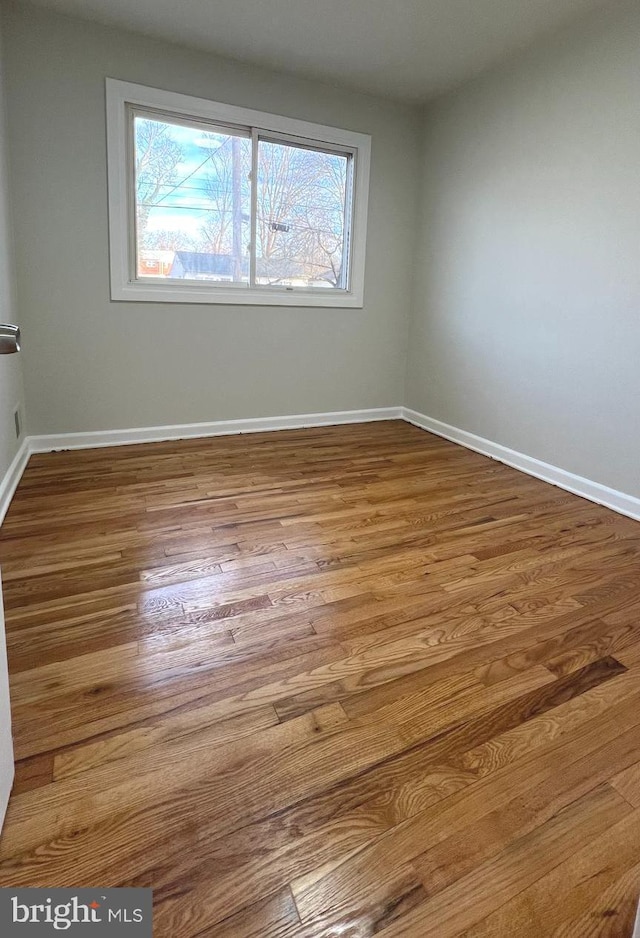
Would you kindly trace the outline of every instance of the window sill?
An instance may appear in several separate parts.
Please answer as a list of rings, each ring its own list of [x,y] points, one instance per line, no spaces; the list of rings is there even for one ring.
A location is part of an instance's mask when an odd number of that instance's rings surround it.
[[[262,306],[336,308],[363,308],[363,295],[341,291],[318,290],[313,292],[271,288],[252,289],[240,287],[224,288],[203,288],[196,286],[168,286],[164,284],[131,282],[118,286],[112,284],[111,299],[115,301],[185,304]]]

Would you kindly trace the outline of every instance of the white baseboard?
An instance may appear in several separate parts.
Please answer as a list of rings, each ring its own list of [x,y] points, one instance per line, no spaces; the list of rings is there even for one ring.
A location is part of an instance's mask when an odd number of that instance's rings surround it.
[[[405,407],[388,407],[373,409],[219,421],[156,427],[32,436],[25,439],[0,485],[0,524],[3,519],[31,454],[59,450],[94,448],[171,440],[368,422],[384,420],[402,419],[425,430],[506,464],[514,468],[636,520],[640,520],[640,498],[626,494],[488,440]]]
[[[359,423],[402,418],[402,407],[387,407],[374,409],[231,420],[130,429],[32,436],[29,439],[30,452],[47,452],[65,449],[79,449],[214,436]]]
[[[31,452],[28,438],[25,438],[10,465],[2,480],[0,480],[0,523],[1,525],[7,512],[14,493],[25,469]]]
[[[430,417],[408,408],[402,408],[402,419],[427,431],[501,462],[511,467],[613,510],[636,520],[640,520],[640,498],[624,493],[539,460]]]
[[[27,465],[30,454],[75,449],[93,448],[192,438],[349,424],[395,419],[401,419],[402,407],[385,407],[372,409],[232,420],[116,430],[29,436],[25,439],[0,484],[0,525],[5,516],[16,488]]]

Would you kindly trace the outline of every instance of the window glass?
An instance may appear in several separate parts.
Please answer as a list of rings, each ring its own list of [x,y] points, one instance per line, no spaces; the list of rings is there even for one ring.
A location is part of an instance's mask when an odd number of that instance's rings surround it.
[[[232,283],[249,281],[251,138],[246,136],[135,114],[134,123],[136,262],[137,278],[147,277]]]
[[[343,288],[346,281],[346,253],[345,248],[348,156],[262,139],[258,143],[257,222],[256,282],[260,284],[305,287]]]

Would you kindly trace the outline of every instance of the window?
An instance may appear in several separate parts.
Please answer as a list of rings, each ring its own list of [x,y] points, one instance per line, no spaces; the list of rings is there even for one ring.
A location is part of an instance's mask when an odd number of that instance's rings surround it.
[[[107,93],[111,290],[113,300],[362,307],[370,146],[368,136],[107,79]]]

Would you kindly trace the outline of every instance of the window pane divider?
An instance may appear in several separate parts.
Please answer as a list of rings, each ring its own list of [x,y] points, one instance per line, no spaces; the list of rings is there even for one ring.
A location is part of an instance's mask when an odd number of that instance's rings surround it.
[[[347,173],[344,206],[344,226],[342,260],[340,283],[340,289],[346,290],[348,285],[351,281],[351,269],[352,257],[351,246],[352,242],[355,201],[354,194],[355,174],[356,168],[353,154],[347,164]]]

